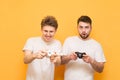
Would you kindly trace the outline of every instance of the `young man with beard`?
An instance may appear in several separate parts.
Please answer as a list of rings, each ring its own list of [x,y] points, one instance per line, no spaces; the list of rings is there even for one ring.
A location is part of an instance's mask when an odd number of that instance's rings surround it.
[[[53,64],[50,60],[52,58],[49,56],[49,52],[58,53],[60,53],[61,49],[61,45],[60,41],[59,41],[55,39],[54,40],[54,36],[57,30],[58,26],[57,20],[52,16],[48,16],[43,19],[42,18],[41,25],[41,29],[42,35],[38,37],[32,37],[28,39],[23,49],[24,53],[24,63],[27,64],[28,64],[28,69],[27,73],[26,80],[54,80],[54,63],[57,64],[55,65],[59,64],[54,62]],[[59,60],[61,59],[59,57],[55,57]],[[61,61],[56,61],[59,62]]]
[[[79,35],[70,37],[66,39],[64,43],[62,52],[64,55],[65,56],[61,56],[61,64],[66,64],[65,74],[64,76],[64,80],[94,80],[94,71],[101,73],[102,72],[104,68],[104,64],[106,61],[101,45],[95,40],[90,37],[90,35],[92,28],[92,21],[89,16],[82,16],[78,19],[77,23],[77,27]],[[76,53],[74,52],[78,52],[85,53],[82,58],[78,58]]]

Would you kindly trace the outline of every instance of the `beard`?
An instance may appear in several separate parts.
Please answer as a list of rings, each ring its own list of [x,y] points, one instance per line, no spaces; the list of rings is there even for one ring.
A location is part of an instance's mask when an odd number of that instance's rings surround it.
[[[82,39],[87,39],[89,36],[89,34],[79,34]]]

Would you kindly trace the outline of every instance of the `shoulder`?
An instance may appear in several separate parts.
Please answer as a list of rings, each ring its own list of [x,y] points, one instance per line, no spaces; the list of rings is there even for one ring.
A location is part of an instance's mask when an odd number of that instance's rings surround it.
[[[54,39],[54,43],[58,44],[62,45],[61,44],[60,40]]]
[[[68,40],[69,41],[74,40],[78,38],[77,36],[69,36],[71,37],[67,37],[65,40],[65,41]]]
[[[79,40],[78,36],[69,36],[71,37],[67,37],[64,42],[65,43],[69,43],[67,44],[75,42]]]
[[[26,40],[32,42],[33,41],[37,41],[41,39],[41,37],[31,37]]]
[[[100,42],[96,41],[98,40],[92,39],[91,40],[92,44],[95,44],[97,46],[101,46]]]

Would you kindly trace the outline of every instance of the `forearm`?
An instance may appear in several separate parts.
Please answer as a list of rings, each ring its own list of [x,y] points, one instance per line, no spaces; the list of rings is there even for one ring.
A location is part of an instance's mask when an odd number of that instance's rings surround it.
[[[30,63],[35,59],[35,55],[33,54],[28,54],[30,55],[25,55],[24,60],[25,65],[26,64]]]
[[[61,56],[61,64],[65,64],[69,62],[71,60],[69,56],[70,55],[65,55]]]
[[[94,70],[100,73],[103,71],[104,67],[104,62],[97,62],[96,60],[92,60],[90,63]]]

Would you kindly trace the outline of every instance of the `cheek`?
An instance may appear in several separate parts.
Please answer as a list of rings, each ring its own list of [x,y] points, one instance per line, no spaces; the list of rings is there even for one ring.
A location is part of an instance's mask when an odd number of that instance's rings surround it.
[[[42,32],[43,35],[46,35],[46,32]]]
[[[47,32],[44,32],[43,30],[42,35],[43,36],[47,36]]]
[[[80,29],[77,30],[79,31],[77,32],[82,33],[82,30]]]
[[[51,36],[53,36],[55,35],[55,32],[52,32],[51,34],[50,32]]]
[[[86,29],[86,33],[90,33],[91,30],[89,28],[87,31]]]
[[[86,32],[87,33],[89,33],[88,29]]]
[[[56,33],[53,33],[53,37],[55,34]]]

